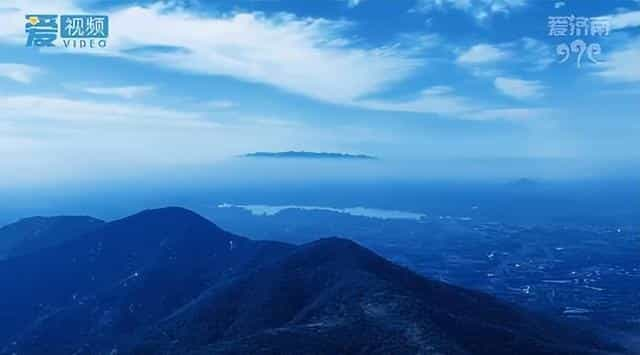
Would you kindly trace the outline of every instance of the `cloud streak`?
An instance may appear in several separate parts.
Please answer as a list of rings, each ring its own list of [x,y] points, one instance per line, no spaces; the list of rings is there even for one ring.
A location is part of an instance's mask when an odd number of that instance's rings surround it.
[[[40,68],[33,66],[23,64],[11,63],[0,63],[0,77],[6,78],[19,83],[26,84],[31,83],[36,76],[42,72]]]
[[[134,7],[122,10],[112,15],[113,31],[111,46],[121,54],[135,60],[148,61],[160,65],[202,74],[230,76],[241,80],[266,84],[291,92],[331,103],[344,103],[379,91],[394,83],[407,78],[421,65],[421,61],[389,47],[379,48],[357,48],[343,35],[350,25],[344,22],[321,19],[298,18],[292,15],[280,15],[271,17],[258,13],[240,13],[218,18],[201,18],[186,12],[166,12],[159,4],[148,8]],[[129,50],[153,45],[184,49],[167,53],[151,53],[141,56],[126,54]],[[176,29],[172,31],[149,31],[159,24]]]
[[[459,55],[456,61],[458,64],[467,65],[480,64],[493,63],[503,61],[511,57],[511,53],[497,46],[489,44],[477,44],[467,49]]]
[[[286,91],[332,103],[344,103],[382,90],[394,83],[407,78],[423,64],[423,60],[391,46],[369,47],[358,46],[350,40],[348,33],[352,25],[348,22],[314,18],[301,18],[291,14],[267,15],[259,12],[231,13],[209,17],[159,2],[148,6],[132,6],[120,8],[110,13],[110,35],[108,47],[104,50],[87,50],[83,53],[118,56],[174,69],[213,76],[222,75],[246,81],[267,84]],[[0,13],[0,20],[6,21],[8,29],[0,41],[18,43],[24,40],[23,14],[39,7],[34,0],[21,2],[10,0]],[[56,0],[47,5],[47,10],[59,13],[81,12],[71,0]],[[156,28],[171,28],[171,31],[157,31]],[[174,50],[157,50],[168,47]]]
[[[468,13],[475,17],[479,22],[496,14],[508,14],[512,11],[524,7],[528,4],[528,0],[418,0],[413,9],[412,12],[429,13],[436,10],[441,11],[451,8]]]
[[[230,109],[236,107],[236,103],[230,100],[210,100],[212,101],[205,102],[205,106],[212,109],[219,110]]]
[[[346,0],[347,2],[347,6],[351,8],[353,8],[358,6],[364,1],[362,0]]]
[[[640,11],[632,11],[608,16],[610,19],[611,28],[614,30],[621,30],[629,28],[640,27]]]
[[[628,83],[640,82],[640,36],[627,41],[622,47],[615,50],[607,56],[606,60],[598,65],[596,75],[597,75],[609,81]]]
[[[395,101],[385,100],[368,100],[359,102],[358,105],[363,108],[385,111],[427,114],[464,120],[477,121],[492,121],[496,120],[521,121],[547,118],[549,110],[545,108],[529,107],[491,107],[456,93],[453,88],[446,86],[435,86],[423,90],[418,96],[411,99]]]
[[[108,48],[103,51],[95,48],[81,53],[115,56],[175,70],[212,76],[225,76],[248,82],[264,84],[292,93],[328,103],[383,111],[418,112],[454,118],[470,118],[470,112],[500,109],[471,104],[468,99],[447,91],[444,87],[430,88],[416,94],[414,99],[401,102],[389,100],[371,100],[370,98],[410,78],[428,63],[422,49],[433,45],[433,37],[420,36],[419,51],[415,47],[400,45],[367,46],[349,36],[353,24],[345,21],[319,18],[303,18],[284,13],[272,15],[256,12],[237,12],[213,15],[202,15],[164,3],[155,3],[148,6],[131,6],[118,8],[110,14],[110,35]],[[457,63],[466,66],[484,65],[508,60],[513,56],[509,48],[486,43],[472,46],[458,56]],[[88,87],[83,90],[91,94],[132,99],[150,91],[148,87],[130,86],[126,87]],[[27,11],[35,4],[34,0],[23,1],[9,0],[8,7],[18,9],[0,12],[0,20],[20,18],[17,14]],[[49,10],[60,13],[81,12],[72,0],[56,0],[47,5]],[[522,6],[518,1],[485,2],[482,6],[489,6],[493,11]],[[17,38],[24,38],[24,23],[20,21],[7,32]],[[172,31],[156,31],[160,28],[172,28]]]
[[[4,119],[18,121],[20,117],[50,121],[85,122],[122,122],[149,121],[158,123],[181,124],[194,124],[203,118],[201,114],[141,105],[125,105],[84,100],[77,100],[64,97],[24,95],[20,96],[0,96],[0,112],[3,112]]]
[[[143,86],[132,86],[110,87],[84,87],[80,90],[95,95],[113,96],[125,99],[131,99],[146,95],[150,93],[156,89],[152,86],[147,85]]]
[[[497,77],[494,81],[494,86],[505,95],[518,99],[526,99],[539,98],[543,96],[543,92],[545,88],[539,81],[531,81],[514,78],[504,77]]]

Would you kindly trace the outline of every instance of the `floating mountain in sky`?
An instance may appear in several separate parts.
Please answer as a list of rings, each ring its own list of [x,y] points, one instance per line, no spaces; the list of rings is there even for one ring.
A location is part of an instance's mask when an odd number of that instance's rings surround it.
[[[487,295],[426,279],[381,257],[349,240],[332,237],[300,246],[268,241],[253,241],[227,233],[195,213],[178,207],[147,211],[110,223],[80,238],[29,255],[0,262],[1,307],[0,312],[0,353],[5,354],[414,354],[599,354],[603,346],[590,336],[502,303]]]
[[[372,156],[359,154],[359,155],[340,153],[315,152],[297,151],[289,151],[287,152],[260,152],[250,153],[242,156],[249,158],[287,158],[310,159],[333,159],[356,160],[374,160],[378,158]]]

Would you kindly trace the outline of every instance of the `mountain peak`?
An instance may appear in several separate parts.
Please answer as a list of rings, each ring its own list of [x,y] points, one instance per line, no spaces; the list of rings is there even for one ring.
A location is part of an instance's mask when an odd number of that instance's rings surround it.
[[[152,209],[147,209],[135,214],[129,217],[178,217],[193,218],[193,217],[200,218],[204,218],[194,212],[188,209],[182,207],[172,206],[165,207]]]
[[[171,224],[169,225],[209,225],[217,228],[214,223],[195,212],[185,208],[169,206],[155,209],[148,209],[116,221],[116,223],[147,223],[149,226]]]
[[[313,264],[314,265],[333,265],[332,268],[343,268],[368,269],[370,266],[386,262],[383,258],[364,247],[351,240],[338,237],[331,237],[317,240],[300,246],[288,259],[289,267],[296,267]]]
[[[306,243],[307,247],[324,248],[338,249],[339,248],[360,248],[365,249],[352,240],[340,237],[334,236],[330,237],[322,238],[307,244]]]
[[[244,239],[223,231],[196,213],[183,208],[168,207],[144,211],[111,223],[90,234],[54,249],[43,250],[31,257],[13,259],[0,270],[0,284],[12,286],[4,293],[0,313],[0,343],[12,344],[0,350],[0,354],[23,353],[32,354],[107,353],[113,349],[123,353],[220,354],[353,354],[357,353],[386,354],[432,353],[494,355],[521,354],[594,354],[583,348],[601,349],[599,341],[586,339],[571,330],[518,310],[489,296],[427,279],[387,260],[351,240],[333,237],[298,246]],[[33,304],[48,306],[42,310]]]
[[[129,239],[133,243],[155,243],[168,238],[177,242],[193,242],[207,240],[213,237],[220,242],[227,242],[232,236],[204,217],[188,209],[177,207],[166,207],[157,209],[149,209],[107,224],[100,231],[101,235],[110,236],[114,235]]]

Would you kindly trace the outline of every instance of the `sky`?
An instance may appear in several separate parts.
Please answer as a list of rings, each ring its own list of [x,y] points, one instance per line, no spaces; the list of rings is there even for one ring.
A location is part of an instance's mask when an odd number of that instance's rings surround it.
[[[376,155],[403,174],[436,160],[443,169],[449,162],[486,161],[508,167],[515,161],[553,161],[556,171],[577,175],[615,174],[619,168],[638,175],[640,124],[640,0],[329,0],[119,1],[79,0],[1,0],[0,5],[0,152],[2,167],[1,187],[25,186],[96,179],[123,178],[218,167],[248,152],[302,150]],[[56,48],[26,48],[25,19],[26,14],[107,14],[111,23],[107,48],[65,48],[59,40]],[[607,36],[558,37],[550,35],[549,16],[605,17],[610,30]],[[601,46],[592,63],[585,52],[579,68],[575,52],[563,63],[556,47],[578,39]]]

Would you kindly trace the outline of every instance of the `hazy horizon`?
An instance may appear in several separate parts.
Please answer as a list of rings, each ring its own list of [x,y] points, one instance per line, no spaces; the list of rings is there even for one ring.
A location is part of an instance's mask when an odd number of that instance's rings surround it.
[[[69,0],[6,0],[0,3],[0,149],[3,167],[0,188],[62,185],[99,181],[118,183],[146,176],[152,179],[180,180],[183,171],[220,180],[235,180],[234,174],[260,175],[270,171],[273,179],[294,177],[309,169],[309,176],[351,179],[376,174],[386,178],[429,179],[494,179],[528,177],[537,179],[634,178],[640,177],[640,126],[637,120],[639,14],[637,1],[461,1],[401,0],[329,1],[320,6],[293,1],[261,2],[144,1],[139,3]],[[37,10],[44,13],[106,13],[111,18],[106,48],[25,48],[24,15]],[[255,171],[234,161],[233,157],[257,151],[306,151],[372,155],[381,158],[377,165],[302,164],[302,168],[258,166]],[[555,35],[550,19],[564,14],[607,19],[606,33]],[[575,55],[563,62],[555,51],[575,36],[602,48],[596,59],[589,50],[578,67]]]

